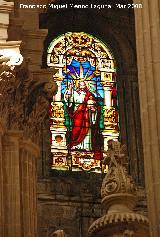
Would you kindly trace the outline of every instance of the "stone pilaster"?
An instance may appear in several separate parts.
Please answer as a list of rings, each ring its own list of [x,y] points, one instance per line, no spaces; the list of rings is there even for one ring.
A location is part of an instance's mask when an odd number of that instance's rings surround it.
[[[3,192],[3,174],[2,159],[2,139],[4,132],[3,125],[0,120],[0,224],[1,222],[0,227],[0,236],[4,237],[4,207]]]
[[[0,41],[3,42],[1,41],[6,41],[8,39],[8,35],[7,31],[9,23],[9,14],[13,9],[14,5],[13,2],[8,2],[1,0],[0,3],[0,16],[1,14],[0,21]]]
[[[29,59],[29,63],[28,65],[30,72],[36,72],[41,69],[42,62],[42,58],[44,45],[44,41],[47,35],[48,31],[43,29],[44,30],[39,30],[39,14],[41,9],[36,8],[36,9],[31,8],[31,9],[20,8],[20,4],[29,4],[28,1],[24,0],[15,0],[14,15],[13,13],[10,19],[9,36],[9,40],[22,40],[23,42],[22,53],[25,59]],[[36,1],[31,1],[30,4],[36,4]],[[37,1],[37,4],[39,4],[39,1]],[[45,1],[43,1],[43,4],[45,4]],[[29,21],[25,19],[30,19]],[[15,34],[16,31],[16,36]]]
[[[39,153],[38,147],[30,141],[24,141],[21,143],[20,152],[20,164],[21,184],[21,190],[22,212],[22,216],[23,224],[22,222],[23,230],[23,236],[26,237],[33,237],[37,236],[37,217],[36,196],[36,167],[36,163],[37,157]]]
[[[136,35],[137,50],[139,86],[140,102],[141,110],[142,132],[144,152],[145,179],[146,183],[146,188],[148,200],[148,204],[151,236],[156,237],[160,236],[160,171],[160,118],[160,82],[159,78],[160,58],[160,26],[159,22],[160,16],[160,1],[158,0],[151,1],[147,0],[142,0],[143,5],[143,9],[135,9]]]
[[[121,139],[122,143],[123,143],[127,144],[129,157],[129,172],[132,176],[136,182],[138,184],[144,186],[144,173],[143,162],[142,137],[141,133],[140,114],[139,102],[138,85],[138,78],[137,69],[133,69],[129,68],[127,72],[124,74],[120,74],[119,77],[120,78],[118,91],[119,93],[119,105],[120,119]]]
[[[12,132],[8,132],[4,135],[2,143],[3,150],[2,148],[3,164],[2,163],[3,172],[3,187],[4,209],[4,236],[13,237],[20,237],[22,236],[21,227],[21,210],[20,189],[20,179],[19,158],[19,144],[20,138],[23,134],[21,132],[13,131]]]
[[[37,237],[37,220],[36,197],[36,159],[39,153],[38,147],[30,141],[26,141],[26,140],[22,138],[24,132],[16,131],[10,131],[3,134],[2,145],[2,150],[0,154],[0,163],[2,170],[0,168],[0,183],[2,183],[0,188],[4,188],[3,189],[0,195],[0,212],[2,221],[2,225],[0,228],[2,234],[4,234],[0,236],[16,237]],[[1,158],[1,154],[2,153],[3,160]]]

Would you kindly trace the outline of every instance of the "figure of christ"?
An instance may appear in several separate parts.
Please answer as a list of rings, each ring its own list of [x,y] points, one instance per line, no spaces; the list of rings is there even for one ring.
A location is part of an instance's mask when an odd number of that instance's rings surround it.
[[[93,94],[89,91],[85,82],[86,81],[80,80],[77,85],[76,90],[73,81],[70,84],[70,86],[68,90],[66,90],[64,97],[65,97],[65,101],[67,105],[66,109],[68,114],[72,121],[71,140],[69,144],[68,143],[68,148],[79,149],[77,150],[93,151],[94,153],[94,158],[97,159],[102,159],[102,155],[101,148],[102,144],[100,144],[102,139],[101,138],[99,126],[100,116],[100,107],[97,102],[97,100]]]

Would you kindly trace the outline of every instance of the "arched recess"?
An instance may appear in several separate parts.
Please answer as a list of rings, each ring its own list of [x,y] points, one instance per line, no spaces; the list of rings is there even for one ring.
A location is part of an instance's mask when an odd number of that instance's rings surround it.
[[[40,15],[40,24],[41,28],[48,28],[48,34],[44,43],[43,67],[47,67],[47,48],[53,39],[66,32],[85,32],[89,34],[94,35],[99,39],[108,44],[112,49],[117,62],[117,82],[119,102],[120,126],[121,141],[127,144],[129,157],[130,172],[139,184],[144,184],[143,167],[143,153],[141,137],[141,129],[139,109],[139,100],[137,76],[136,54],[134,22],[134,12],[126,9],[122,11],[115,9],[101,11],[88,9],[65,9],[61,11],[57,11],[50,8],[47,13]]]

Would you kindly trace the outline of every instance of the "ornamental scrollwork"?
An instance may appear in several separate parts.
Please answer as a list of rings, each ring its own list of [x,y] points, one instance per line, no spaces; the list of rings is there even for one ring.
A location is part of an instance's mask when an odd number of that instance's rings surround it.
[[[106,157],[103,161],[102,167],[104,165],[108,165],[108,171],[106,175],[102,184],[101,194],[103,198],[104,197],[107,196],[111,194],[120,193],[128,193],[135,194],[136,190],[135,184],[131,176],[128,175],[128,162],[127,149],[126,145],[122,145],[119,141],[108,140],[108,149],[106,153],[105,152]]]

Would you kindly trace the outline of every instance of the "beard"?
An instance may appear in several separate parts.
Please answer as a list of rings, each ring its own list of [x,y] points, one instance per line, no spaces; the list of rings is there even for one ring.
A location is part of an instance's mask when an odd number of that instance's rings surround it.
[[[88,91],[87,87],[81,88],[79,87],[77,90],[78,94],[80,92],[87,92]]]

